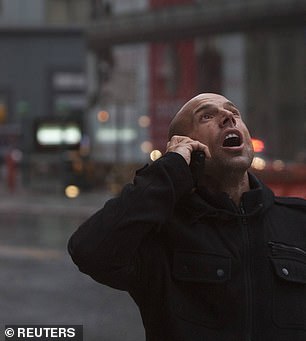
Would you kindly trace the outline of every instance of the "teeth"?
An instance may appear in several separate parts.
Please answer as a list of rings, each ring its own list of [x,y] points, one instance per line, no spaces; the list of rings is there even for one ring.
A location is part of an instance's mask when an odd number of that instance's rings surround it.
[[[231,133],[225,136],[225,140],[229,138],[231,138],[235,137],[239,138],[239,136],[238,135],[234,133]]]

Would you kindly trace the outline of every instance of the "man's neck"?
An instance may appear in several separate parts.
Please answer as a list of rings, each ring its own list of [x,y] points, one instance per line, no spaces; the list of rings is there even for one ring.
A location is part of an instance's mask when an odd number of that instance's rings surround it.
[[[241,205],[240,204],[241,198],[243,193],[249,191],[250,188],[248,175],[247,172],[240,174],[236,172],[229,172],[228,174],[221,176],[212,176],[206,175],[203,179],[200,184],[206,187],[210,192],[214,193],[223,192],[227,193],[237,206]]]

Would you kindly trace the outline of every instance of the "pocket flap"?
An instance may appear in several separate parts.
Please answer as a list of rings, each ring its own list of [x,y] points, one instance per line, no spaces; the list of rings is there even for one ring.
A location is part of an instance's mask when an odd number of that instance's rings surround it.
[[[184,281],[197,282],[223,282],[229,280],[231,275],[231,261],[230,257],[223,256],[219,255],[202,253],[183,251],[177,251],[174,256],[173,267],[173,274],[176,279]]]
[[[294,282],[306,284],[306,262],[300,261],[295,259],[281,258],[271,258],[274,269],[278,277],[284,280]]]

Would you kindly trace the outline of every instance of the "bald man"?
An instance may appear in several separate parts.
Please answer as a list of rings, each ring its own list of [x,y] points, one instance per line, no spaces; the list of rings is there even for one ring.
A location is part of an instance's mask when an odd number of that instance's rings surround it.
[[[294,198],[278,198],[248,170],[254,156],[250,135],[237,107],[225,97],[217,94],[205,93],[197,96],[188,101],[175,116],[169,127],[169,140],[166,153],[158,160],[136,172],[133,184],[126,185],[119,196],[107,202],[104,207],[82,224],[70,239],[68,247],[72,258],[81,271],[89,275],[97,281],[115,288],[128,291],[139,307],[146,333],[146,341],[306,341],[306,200]],[[206,162],[199,167],[196,187],[190,165],[192,156],[195,151],[204,153]]]

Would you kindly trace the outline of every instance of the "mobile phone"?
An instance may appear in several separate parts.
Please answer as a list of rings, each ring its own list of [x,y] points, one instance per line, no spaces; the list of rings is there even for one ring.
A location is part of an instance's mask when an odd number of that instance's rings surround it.
[[[195,188],[198,184],[199,178],[200,178],[200,174],[203,172],[205,164],[205,153],[202,151],[193,151],[191,154],[191,161],[189,166],[192,174],[194,184]]]

